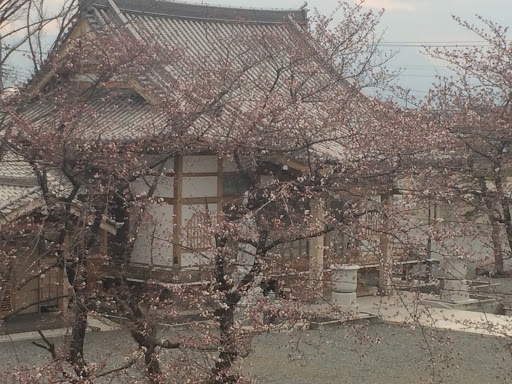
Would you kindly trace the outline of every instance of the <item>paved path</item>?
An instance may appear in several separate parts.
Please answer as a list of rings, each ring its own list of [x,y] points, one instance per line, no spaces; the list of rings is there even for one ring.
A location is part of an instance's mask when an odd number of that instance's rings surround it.
[[[96,317],[88,316],[88,328],[87,332],[105,332],[117,330],[119,329],[119,325],[101,316],[94,316]],[[0,335],[0,344],[8,342],[28,340],[37,340],[41,338],[37,331],[28,331],[30,332],[13,333]],[[49,338],[61,337],[69,334],[70,330],[67,328],[57,328],[55,329],[50,329],[42,330],[45,336]]]
[[[512,317],[472,311],[437,308],[421,304],[430,297],[426,296],[419,297],[409,293],[401,293],[400,297],[396,296],[389,298],[371,297],[373,296],[358,298],[358,310],[379,315],[387,323],[419,325],[441,329],[466,332],[485,335],[508,337],[512,337]]]

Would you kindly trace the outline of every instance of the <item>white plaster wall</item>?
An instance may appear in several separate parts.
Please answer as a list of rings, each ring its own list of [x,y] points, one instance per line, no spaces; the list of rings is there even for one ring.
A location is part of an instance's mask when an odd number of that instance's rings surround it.
[[[205,177],[183,177],[182,193],[182,197],[186,198],[195,197],[212,197],[217,196],[217,176],[207,176]]]
[[[172,205],[164,204],[154,204],[147,209],[142,222],[139,228],[139,232],[135,242],[131,260],[132,263],[168,267],[173,266],[173,244],[172,246],[173,232],[174,214]]]
[[[162,171],[165,173],[166,172],[173,172],[174,170],[174,158],[171,158],[167,160]]]
[[[223,159],[223,172],[238,172],[238,168],[236,163],[234,161],[226,159]]]
[[[147,166],[154,164],[159,161],[162,157],[157,155],[144,155],[143,158]],[[174,169],[174,158],[169,158],[165,163],[164,167],[162,171],[165,173],[166,172],[173,171]]]
[[[174,196],[174,177],[160,176],[159,181],[155,190],[154,196],[156,197],[169,198],[173,198]]]
[[[139,196],[147,195],[147,194],[149,190],[149,184],[150,186],[153,180],[153,177],[149,176],[143,176],[138,178],[135,181],[130,184],[132,193]]]
[[[164,166],[161,170],[162,174],[159,178],[159,182],[155,190],[154,197],[173,198],[174,196],[174,177],[163,176],[167,174],[174,172],[174,158],[170,158],[165,162]],[[137,195],[147,195],[152,184],[154,180],[154,176],[141,176],[131,183],[132,192]],[[160,159],[160,156],[146,155],[143,159],[148,165],[154,163]]]
[[[218,168],[218,160],[217,156],[183,156],[183,173],[198,173],[217,172]]]
[[[174,198],[174,177],[168,177],[161,175],[159,179],[157,186],[154,193],[154,197],[170,198]],[[132,192],[137,195],[142,196],[147,195],[152,184],[154,180],[154,176],[144,176],[137,179],[131,184]]]

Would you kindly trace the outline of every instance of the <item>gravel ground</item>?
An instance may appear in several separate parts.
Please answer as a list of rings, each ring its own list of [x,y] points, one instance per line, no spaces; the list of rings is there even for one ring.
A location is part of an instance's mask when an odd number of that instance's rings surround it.
[[[402,384],[439,382],[458,384],[480,384],[511,383],[512,355],[506,353],[503,345],[506,340],[463,333],[426,330],[424,335],[421,330],[412,330],[383,325],[373,325],[365,329],[341,329],[334,331],[315,331],[305,332],[290,344],[290,335],[267,335],[259,337],[254,343],[255,353],[249,358],[248,369],[259,377],[256,383],[274,384],[345,383],[387,383]]]
[[[275,384],[388,383],[430,383],[435,376],[435,382],[477,384],[509,383],[512,378],[512,355],[504,350],[505,340],[457,332],[450,332],[411,330],[379,324],[361,328],[346,327],[335,330],[297,332],[293,334],[273,334],[258,336],[253,343],[254,352],[243,365],[255,377],[258,384]],[[89,357],[94,356],[97,361],[105,361],[110,368],[122,362],[133,346],[129,335],[123,331],[92,333],[87,335],[87,349]],[[0,344],[0,370],[9,372],[15,368],[49,361],[47,353],[27,341]]]
[[[92,361],[100,363],[106,363],[106,366],[110,368],[121,365],[125,362],[124,358],[128,355],[129,351],[133,351],[136,346],[128,332],[124,331],[112,331],[110,332],[94,332],[86,334],[86,341],[85,350],[87,354],[88,361]],[[6,342],[0,344],[0,371],[11,372],[15,369],[22,367],[30,367],[37,364],[41,365],[49,363],[51,360],[48,352],[32,344],[32,341],[26,341]],[[58,349],[63,343],[63,338],[57,338],[52,340]],[[5,375],[0,375],[0,383],[5,382]]]

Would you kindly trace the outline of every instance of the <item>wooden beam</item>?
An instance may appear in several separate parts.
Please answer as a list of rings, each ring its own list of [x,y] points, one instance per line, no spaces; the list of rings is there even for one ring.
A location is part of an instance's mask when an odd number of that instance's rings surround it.
[[[217,187],[217,196],[218,200],[217,209],[218,212],[222,212],[223,206],[222,208],[223,202],[223,159],[219,157],[218,162],[218,166]],[[218,217],[220,217],[219,214]]]

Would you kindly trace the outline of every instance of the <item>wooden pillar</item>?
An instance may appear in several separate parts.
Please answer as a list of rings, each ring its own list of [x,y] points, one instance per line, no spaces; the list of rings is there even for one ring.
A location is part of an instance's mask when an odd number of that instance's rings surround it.
[[[61,296],[67,296],[69,293],[69,283],[66,272],[65,273],[65,268],[60,268],[58,273],[60,277],[58,277],[60,282],[58,291]],[[66,315],[68,308],[68,298],[66,297],[62,297],[62,298],[58,300],[58,308],[62,315]]]
[[[381,295],[391,295],[392,291],[392,274],[393,252],[393,239],[390,233],[392,228],[391,221],[393,206],[393,192],[389,192],[381,195],[382,217],[382,231],[380,239],[381,256],[379,270],[379,291]]]
[[[309,257],[310,258],[309,265],[309,278],[311,287],[313,288],[318,295],[323,295],[323,277],[324,263],[325,235],[324,235],[309,239],[310,248]],[[311,202],[311,212],[314,218],[322,222],[324,221],[325,209],[325,200],[316,200]]]
[[[175,172],[174,179],[174,197],[175,203],[174,207],[173,248],[173,265],[177,268],[181,267],[181,246],[182,216],[182,197],[183,175],[183,156],[175,156],[174,161]]]

